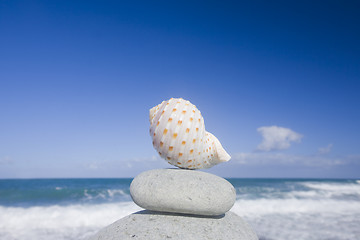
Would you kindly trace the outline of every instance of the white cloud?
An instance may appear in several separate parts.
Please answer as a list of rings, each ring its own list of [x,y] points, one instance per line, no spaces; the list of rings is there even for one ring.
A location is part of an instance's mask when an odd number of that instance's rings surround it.
[[[94,170],[96,170],[100,168],[100,166],[99,162],[92,161],[94,162],[91,162],[87,164],[86,165],[87,168]]]
[[[318,153],[321,154],[326,154],[330,152],[333,146],[333,144],[328,144],[328,146],[324,147],[318,149]]]
[[[359,157],[346,156],[342,157],[337,157],[333,158],[320,155],[298,155],[279,153],[258,152],[256,153],[238,153],[233,155],[231,160],[236,163],[246,165],[278,165],[276,164],[285,165],[292,165],[315,166],[321,166],[325,167],[346,164],[351,162],[355,162],[359,160]]]
[[[136,157],[129,159],[129,161],[134,162],[152,162],[157,161],[162,158],[159,157],[161,156],[152,155],[154,156],[148,157]]]
[[[300,142],[301,138],[303,137],[301,134],[297,133],[290,129],[276,126],[263,126],[265,127],[260,127],[256,130],[262,135],[263,139],[262,142],[258,145],[257,150],[263,151],[278,150],[286,149],[290,147],[291,142]]]

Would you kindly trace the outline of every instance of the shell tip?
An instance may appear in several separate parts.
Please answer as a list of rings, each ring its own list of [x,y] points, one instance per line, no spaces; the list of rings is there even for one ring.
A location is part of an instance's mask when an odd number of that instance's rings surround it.
[[[220,162],[226,162],[230,160],[231,158],[231,157],[221,146],[221,149],[218,149],[218,158]]]
[[[210,133],[209,133],[210,135],[214,140],[215,145],[217,154],[217,158],[219,162],[226,162],[230,160],[231,158],[231,157],[225,150],[222,146],[220,142],[215,136]]]

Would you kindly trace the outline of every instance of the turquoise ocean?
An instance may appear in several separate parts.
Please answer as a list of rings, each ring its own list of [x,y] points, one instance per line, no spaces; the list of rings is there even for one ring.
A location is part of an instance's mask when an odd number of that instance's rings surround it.
[[[125,216],[141,209],[132,202],[129,193],[129,187],[132,179],[13,179],[9,180],[0,180],[0,240],[46,239],[59,240],[85,239],[107,225]],[[254,229],[261,240],[286,240],[290,239],[305,240],[351,240],[360,239],[360,180],[310,179],[240,179],[230,178],[229,180],[234,186],[237,192],[237,201],[231,210],[245,219]]]

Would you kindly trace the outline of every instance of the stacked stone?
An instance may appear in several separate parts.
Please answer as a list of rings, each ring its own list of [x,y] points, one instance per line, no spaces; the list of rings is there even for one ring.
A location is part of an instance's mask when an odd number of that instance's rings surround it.
[[[195,239],[199,240],[204,239],[223,239],[256,240],[258,239],[255,233],[244,220],[235,214],[229,211],[235,202],[236,194],[235,190],[231,183],[224,179],[215,175],[198,171],[178,169],[156,169],[141,173],[132,182],[130,188],[131,197],[136,204],[146,210],[132,214],[116,222],[102,230],[90,239],[150,239]]]

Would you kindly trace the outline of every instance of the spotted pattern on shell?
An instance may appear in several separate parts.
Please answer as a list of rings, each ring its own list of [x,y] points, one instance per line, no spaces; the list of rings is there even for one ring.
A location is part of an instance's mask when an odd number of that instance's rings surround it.
[[[196,107],[188,101],[181,98],[172,98],[150,109],[150,135],[153,141],[153,145],[161,157],[165,159],[168,163],[181,168],[192,169],[209,168],[219,163],[229,161],[231,157],[224,149],[218,139],[213,135],[205,130],[204,121],[200,111]]]

